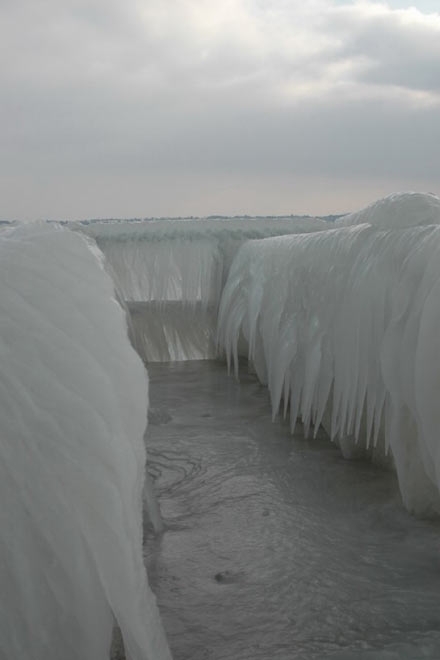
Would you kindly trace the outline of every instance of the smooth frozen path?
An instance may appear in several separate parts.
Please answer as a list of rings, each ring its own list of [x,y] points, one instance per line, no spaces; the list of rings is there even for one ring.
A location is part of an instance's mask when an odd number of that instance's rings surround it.
[[[193,362],[149,365],[151,406],[148,436],[150,471],[155,479],[167,531],[160,538],[148,537],[146,551],[150,580],[157,595],[174,660],[315,660],[325,658],[402,660],[440,657],[440,556],[440,525],[415,519],[402,508],[395,475],[366,463],[346,461],[327,439],[304,441],[300,435],[290,436],[287,423],[272,422],[267,390],[242,368],[241,383],[228,376],[224,364],[217,362]]]

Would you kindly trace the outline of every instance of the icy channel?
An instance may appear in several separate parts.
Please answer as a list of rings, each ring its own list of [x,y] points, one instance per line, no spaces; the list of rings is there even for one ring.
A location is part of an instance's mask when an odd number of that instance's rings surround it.
[[[321,660],[326,657],[335,660],[438,660],[440,653],[440,583],[439,524],[415,519],[402,506],[395,474],[364,462],[345,461],[336,447],[320,434],[312,443],[303,439],[300,427],[292,438],[287,424],[278,419],[272,424],[267,389],[242,367],[240,383],[229,377],[222,362],[197,361],[150,365],[150,420],[148,436],[150,470],[159,494],[166,529],[161,537],[149,537],[145,548],[150,579],[156,593],[174,660]]]

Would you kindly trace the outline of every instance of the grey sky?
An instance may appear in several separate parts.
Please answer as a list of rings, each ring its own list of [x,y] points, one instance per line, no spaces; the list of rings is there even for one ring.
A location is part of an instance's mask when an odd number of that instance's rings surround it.
[[[402,2],[307,0],[117,0],[0,0],[0,139],[1,219],[116,217],[226,213],[329,213],[353,210],[385,194],[399,190],[440,191],[440,13],[434,13],[436,2]]]

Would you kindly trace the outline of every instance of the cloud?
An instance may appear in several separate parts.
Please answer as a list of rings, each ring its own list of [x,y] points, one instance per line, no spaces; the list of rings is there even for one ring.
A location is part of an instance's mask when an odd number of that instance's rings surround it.
[[[414,8],[394,10],[389,9],[386,5],[366,3],[360,3],[357,5],[336,7],[331,11],[327,29],[340,38],[341,47],[338,56],[343,59],[356,59],[365,63],[358,77],[358,84],[376,84],[388,86],[391,91],[395,87],[410,90],[423,90],[438,103],[440,90],[440,15],[426,15]]]
[[[337,5],[327,0],[291,1],[226,0],[221,3],[210,0],[129,0],[125,3],[72,0],[61,3],[51,0],[36,3],[26,0],[16,3],[3,1],[2,8],[1,36],[3,47],[11,56],[3,62],[2,77],[17,84],[33,83],[49,89],[57,86],[84,85],[109,86],[129,93],[172,90],[175,95],[183,88],[200,95],[218,88],[223,92],[249,82],[257,93],[258,88],[289,89],[297,82],[300,96],[306,82],[309,93],[346,81],[361,85],[366,80],[417,88],[421,86],[428,91],[438,92],[438,68],[440,56],[440,15],[425,15],[415,9],[393,10],[384,5],[371,2]]]
[[[258,175],[339,177],[376,176],[422,180],[440,170],[438,113],[440,101],[440,14],[425,14],[415,9],[397,9],[380,2],[333,2],[329,0],[226,0],[221,3],[211,0],[63,0],[19,1],[1,0],[0,38],[5,55],[0,66],[1,173],[12,177],[65,177],[65,190],[69,190],[68,178],[79,173],[137,178],[159,172],[164,176],[233,173],[236,177]]]

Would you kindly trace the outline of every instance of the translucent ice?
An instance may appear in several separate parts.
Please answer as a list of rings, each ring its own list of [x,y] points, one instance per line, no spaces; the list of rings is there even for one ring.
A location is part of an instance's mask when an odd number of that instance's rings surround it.
[[[250,241],[242,246],[231,267],[220,305],[218,339],[228,358],[238,370],[238,343],[241,335],[247,340],[249,355],[261,379],[268,383],[274,414],[278,413],[282,400],[285,414],[289,409],[292,429],[299,414],[307,431],[323,422],[346,455],[351,456],[361,448],[377,454],[391,450],[404,502],[409,510],[422,514],[440,511],[440,445],[438,431],[440,427],[440,371],[438,367],[440,314],[440,200],[433,195],[406,193],[392,196],[337,222],[335,229],[309,234]]]
[[[2,367],[0,378],[0,473],[1,519],[0,556],[2,595],[0,602],[0,658],[31,660],[107,660],[115,619],[121,630],[127,656],[131,660],[168,660],[170,656],[153,595],[149,590],[142,555],[142,498],[145,458],[143,438],[146,422],[148,386],[145,370],[128,341],[125,316],[114,295],[113,283],[102,267],[102,256],[94,244],[82,235],[51,225],[28,225],[0,232],[0,352]]]
[[[251,218],[169,219],[125,222],[121,221],[97,222],[79,228],[95,238],[106,257],[106,265],[123,299],[129,302],[133,315],[135,346],[146,361],[161,361],[209,358],[215,356],[215,331],[219,299],[234,255],[241,244],[247,239],[284,234],[322,230],[328,225],[322,220],[299,216],[280,218]]]
[[[168,219],[132,222],[97,222],[80,229],[94,237],[105,255],[113,276],[125,300],[130,301],[180,301],[190,303],[198,302],[205,306],[217,306],[232,258],[240,245],[247,239],[318,230],[327,227],[323,220],[299,216],[282,218]]]
[[[347,225],[367,223],[378,228],[385,229],[430,225],[440,223],[440,198],[431,193],[405,192],[403,193],[395,193],[374,202],[360,211],[344,216],[336,221],[336,225]]]

